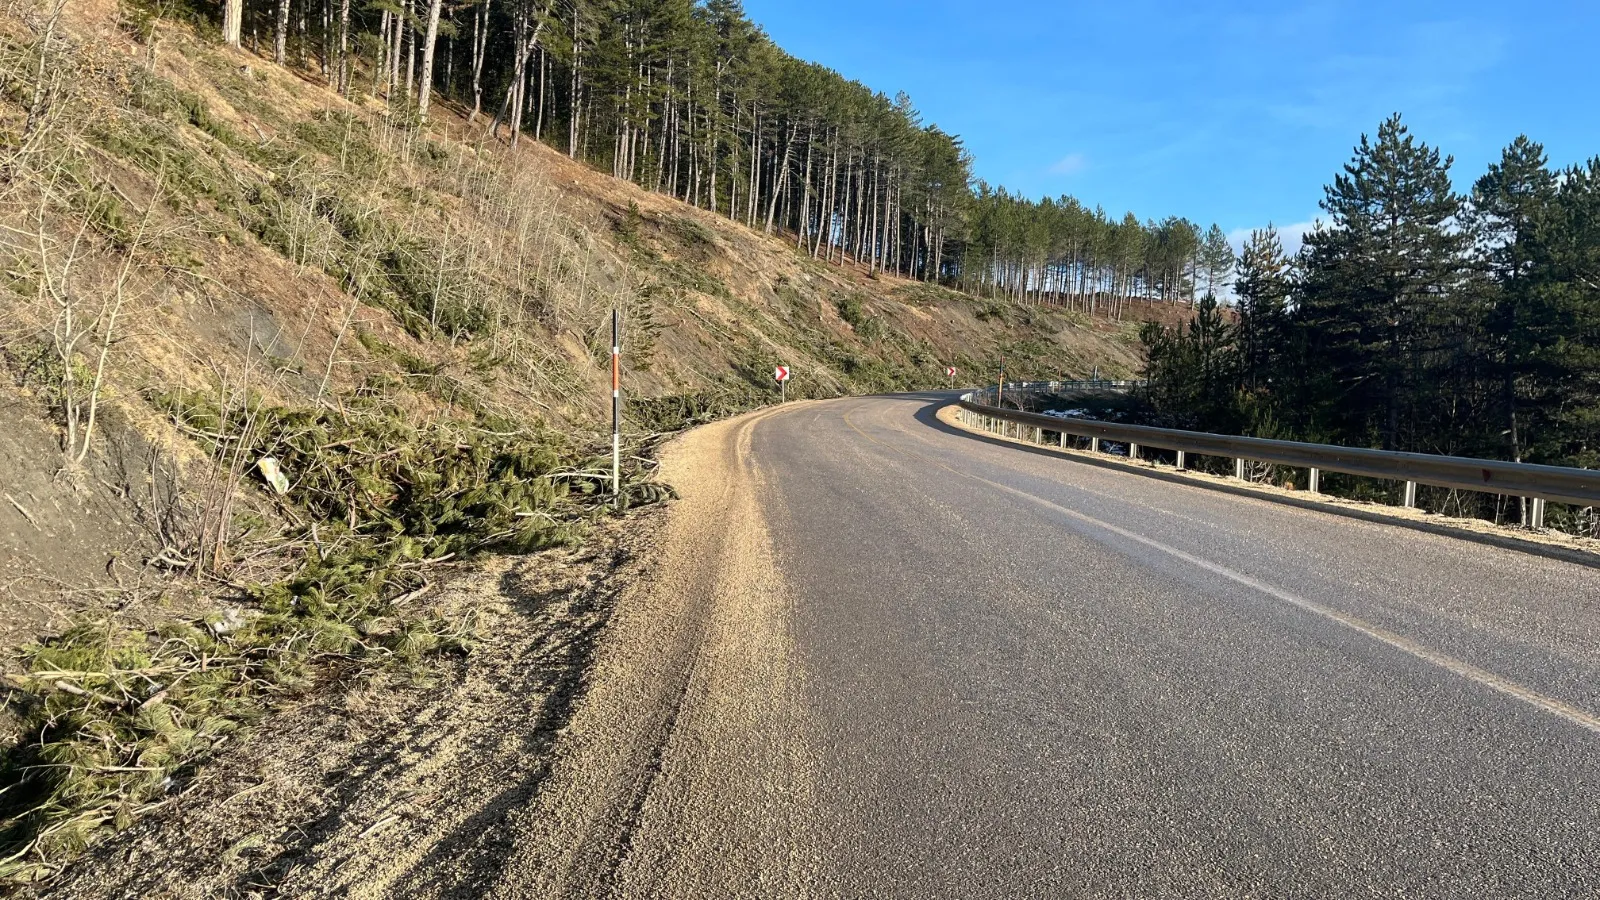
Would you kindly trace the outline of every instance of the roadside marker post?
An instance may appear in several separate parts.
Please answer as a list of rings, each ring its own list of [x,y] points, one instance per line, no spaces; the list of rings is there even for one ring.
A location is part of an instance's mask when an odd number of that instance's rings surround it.
[[[946,366],[945,372],[949,380],[953,385],[954,378],[957,373],[957,369],[953,366]]]
[[[621,487],[620,482],[620,410],[621,406],[620,391],[620,310],[613,307],[611,319],[612,353],[612,457],[613,504],[615,508],[620,508]]]
[[[790,369],[786,366],[776,366],[774,372],[774,377],[780,386],[780,403],[786,402],[786,383],[790,377]]]

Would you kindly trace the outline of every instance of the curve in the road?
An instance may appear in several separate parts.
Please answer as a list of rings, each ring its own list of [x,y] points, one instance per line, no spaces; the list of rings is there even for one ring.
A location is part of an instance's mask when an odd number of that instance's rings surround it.
[[[655,582],[637,586],[548,790],[519,820],[525,859],[509,868],[500,897],[1566,897],[1600,893],[1600,570],[1425,532],[1212,491],[986,441],[936,419],[948,397],[919,395],[800,403],[692,432],[663,462],[682,489]],[[570,847],[625,847],[588,869]],[[656,760],[641,799],[629,760]]]
[[[896,452],[914,455],[957,477],[970,478],[999,491],[1125,538],[1337,623],[1466,679],[1542,710],[1600,735],[1600,718],[1564,702],[1543,696],[1516,682],[1427,647],[1402,635],[1273,586],[1258,579],[1115,525],[992,480],[953,468],[906,449],[893,447],[863,432],[846,413],[841,419],[859,436]]]

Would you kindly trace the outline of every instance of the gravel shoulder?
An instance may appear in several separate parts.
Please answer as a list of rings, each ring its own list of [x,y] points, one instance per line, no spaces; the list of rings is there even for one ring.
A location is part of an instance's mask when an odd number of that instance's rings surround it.
[[[381,674],[279,712],[210,764],[169,804],[98,847],[43,894],[52,897],[593,897],[691,886],[701,896],[781,892],[780,883],[810,864],[791,858],[811,779],[790,665],[784,592],[772,561],[749,452],[750,432],[768,410],[696,429],[665,449],[661,474],[684,498],[666,507],[607,523],[579,550],[494,560],[450,578],[431,602],[484,615],[489,636],[469,658],[449,662],[427,682]],[[716,871],[685,871],[659,849],[688,839],[702,846],[684,858],[726,860]],[[690,798],[701,805],[708,795],[719,801],[710,812],[698,810],[694,832],[665,841],[656,838],[678,828]],[[723,772],[754,764],[773,774],[724,779]],[[753,736],[750,746],[731,746],[717,738],[728,731]],[[733,885],[749,873],[763,883]]]
[[[791,896],[815,874],[812,810],[817,768],[789,622],[790,595],[778,572],[761,503],[766,489],[751,450],[752,433],[763,420],[817,404],[796,403],[696,429],[675,443],[663,456],[662,477],[681,491],[647,574],[624,599],[594,673],[592,690],[572,725],[551,783],[507,824],[519,847],[490,896],[516,898],[639,896]]]

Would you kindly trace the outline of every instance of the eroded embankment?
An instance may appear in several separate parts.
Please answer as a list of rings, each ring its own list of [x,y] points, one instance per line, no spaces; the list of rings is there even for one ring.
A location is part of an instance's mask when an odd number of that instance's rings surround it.
[[[489,637],[473,655],[428,686],[376,678],[339,698],[307,702],[269,720],[249,743],[213,762],[186,793],[94,851],[49,891],[61,897],[264,895],[586,897],[606,895],[622,884],[668,885],[705,894],[779,891],[810,867],[793,850],[813,844],[800,835],[814,773],[787,627],[786,598],[757,501],[761,486],[749,446],[755,425],[778,410],[766,410],[691,431],[665,449],[661,475],[683,494],[672,506],[614,521],[583,550],[501,559],[459,576],[445,590],[490,617]],[[690,796],[719,800],[688,835],[676,832]],[[680,871],[677,858],[725,859],[718,871]],[[726,771],[755,766],[763,778],[724,778]],[[714,852],[672,853],[688,841]]]

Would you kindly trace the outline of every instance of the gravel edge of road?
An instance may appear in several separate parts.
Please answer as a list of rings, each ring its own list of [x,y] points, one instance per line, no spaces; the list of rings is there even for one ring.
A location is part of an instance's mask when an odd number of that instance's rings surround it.
[[[797,401],[694,428],[663,448],[660,476],[679,491],[642,577],[624,591],[594,666],[588,695],[562,742],[548,783],[530,805],[505,823],[518,850],[488,898],[603,898],[625,892],[655,897],[666,885],[692,896],[787,896],[783,886],[801,880],[809,860],[791,850],[811,843],[782,829],[794,819],[769,803],[774,795],[802,803],[815,776],[804,743],[808,733],[791,669],[786,590],[777,569],[760,501],[761,479],[751,446],[754,426],[770,416],[806,408],[818,401]],[[787,783],[772,794],[742,795],[722,773],[751,763]],[[702,829],[679,835],[687,801],[718,798],[695,808]],[[718,859],[716,867],[684,869],[684,856]],[[700,854],[655,854],[661,847],[682,847],[687,843],[701,848]],[[722,741],[730,722],[740,741]],[[751,835],[752,824],[778,833]]]

